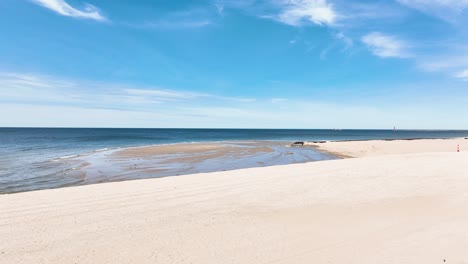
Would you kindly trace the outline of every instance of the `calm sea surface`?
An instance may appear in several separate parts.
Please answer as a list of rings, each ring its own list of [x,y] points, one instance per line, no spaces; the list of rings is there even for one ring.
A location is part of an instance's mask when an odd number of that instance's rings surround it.
[[[78,177],[73,176],[73,172],[76,168],[73,157],[77,155],[85,156],[120,148],[150,145],[182,143],[191,142],[236,141],[288,141],[345,140],[392,139],[437,138],[468,137],[468,131],[445,131],[377,130],[285,130],[253,129],[65,129],[33,128],[0,128],[0,193],[7,193],[75,185],[81,184],[82,180]],[[302,162],[327,159],[326,154],[316,152],[306,158],[298,161]],[[277,159],[267,164],[282,164],[290,162],[297,162],[297,160],[281,161]]]

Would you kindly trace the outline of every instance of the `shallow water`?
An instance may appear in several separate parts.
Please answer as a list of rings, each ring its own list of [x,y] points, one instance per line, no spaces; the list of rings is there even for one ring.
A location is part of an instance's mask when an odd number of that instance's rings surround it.
[[[98,153],[72,159],[76,161],[80,160],[82,164],[88,164],[79,170],[86,174],[82,184],[94,183],[98,182],[160,177],[218,171],[267,166],[299,163],[323,160],[336,159],[333,155],[321,152],[313,147],[291,147],[285,142],[256,141],[258,142],[226,142],[210,144],[214,149],[198,150],[199,144],[191,144],[185,145],[177,151],[166,151],[160,147],[155,146],[152,154],[138,155],[121,155],[126,151],[111,151]],[[179,145],[173,145],[175,149]]]
[[[96,129],[0,128],[0,193],[9,193],[67,186],[114,180],[154,177],[219,170],[223,170],[257,166],[264,166],[327,159],[327,155],[313,150],[294,150],[294,155],[285,155],[288,151],[284,145],[293,141],[338,140],[395,139],[468,137],[468,131],[429,131],[355,130],[305,130],[231,129]],[[116,149],[131,147],[189,142],[217,142],[236,141],[235,145],[242,141],[282,141],[283,146],[269,146],[275,151],[252,155],[248,153],[238,154],[247,151],[249,146],[237,146],[234,152],[228,152],[223,156],[196,162],[182,162],[173,156],[158,156],[136,161],[117,159],[111,155]],[[129,170],[131,162],[136,168]]]

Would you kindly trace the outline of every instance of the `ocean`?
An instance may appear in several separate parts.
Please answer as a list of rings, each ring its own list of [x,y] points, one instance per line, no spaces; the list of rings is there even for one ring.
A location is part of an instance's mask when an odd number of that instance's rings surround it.
[[[105,129],[83,128],[0,128],[0,194],[35,190],[109,181],[157,177],[191,173],[259,166],[264,166],[321,160],[334,158],[328,154],[320,152],[314,149],[295,149],[287,148],[289,143],[296,141],[315,141],[330,140],[335,141],[354,140],[389,139],[443,138],[468,137],[468,131],[390,130],[336,130],[292,129]],[[118,149],[141,146],[185,143],[226,142],[239,148],[253,147],[247,144],[239,144],[235,142],[252,142],[277,142],[266,144],[274,151],[247,155],[237,157],[237,162],[232,162],[223,167],[218,160],[210,165],[204,161],[203,166],[194,166],[187,168],[185,164],[175,164],[171,170],[155,173],[120,173],[118,178],[113,178],[111,174],[118,173],[114,170],[105,170],[105,168],[121,166],[123,168],[127,165],[120,160],[117,166],[117,159],[110,159],[108,154]],[[94,171],[100,171],[99,177],[90,181],[88,177],[82,176],[84,164],[89,164],[90,160],[103,165],[102,169],[93,167]],[[157,168],[159,160],[155,159],[145,163],[146,168],[152,164]],[[256,163],[249,162],[255,156]]]

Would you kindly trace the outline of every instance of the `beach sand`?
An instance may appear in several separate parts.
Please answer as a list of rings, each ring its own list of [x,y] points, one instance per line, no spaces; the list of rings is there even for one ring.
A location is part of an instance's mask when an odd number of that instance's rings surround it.
[[[5,195],[0,196],[0,263],[331,263],[468,263],[468,151],[465,140],[416,140],[412,141],[384,141],[325,143],[319,148],[360,158],[327,161],[142,180],[109,183]],[[457,153],[454,144],[460,142],[463,152]]]
[[[457,151],[457,146],[459,146],[460,150],[464,150],[468,151],[468,139],[460,138],[454,139],[437,139],[395,140],[380,140],[358,141],[335,142],[315,143],[306,143],[306,145],[316,146],[320,150],[336,154],[342,157],[359,157],[376,156],[394,154],[428,153],[433,152],[453,152]]]

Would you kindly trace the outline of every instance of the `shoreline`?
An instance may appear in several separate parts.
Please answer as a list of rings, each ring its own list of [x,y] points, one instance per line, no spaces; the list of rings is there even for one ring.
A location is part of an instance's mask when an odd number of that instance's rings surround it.
[[[205,144],[224,144],[228,143],[259,142],[280,142],[289,145],[296,141],[300,141],[305,143],[309,146],[316,146],[315,144],[325,143],[330,142],[356,142],[379,141],[404,141],[427,140],[440,140],[463,139],[468,140],[468,138],[460,137],[445,137],[423,138],[407,138],[395,139],[391,138],[385,139],[361,139],[339,140],[303,140],[299,139],[295,140],[265,140],[261,139],[257,140],[236,140],[198,141],[185,141],[170,143],[161,143],[135,146],[115,147],[103,148],[81,153],[73,154],[68,155],[70,156],[58,157],[54,159],[65,159],[83,156],[90,155],[97,152],[116,151],[131,149],[135,149],[151,147],[168,146],[188,145]],[[451,130],[420,130],[423,131],[453,131]],[[407,130],[410,131],[418,131],[416,130]]]
[[[52,159],[42,165],[46,172],[52,165],[59,173],[51,175],[46,175],[40,178],[41,186],[35,186],[33,182],[27,182],[21,185],[8,185],[7,181],[0,189],[1,194],[15,193],[40,189],[50,189],[109,182],[149,178],[157,178],[220,171],[228,171],[245,168],[262,167],[277,165],[302,163],[338,158],[327,153],[319,151],[313,146],[301,148],[293,148],[289,146],[288,141],[260,141],[244,141],[231,141],[175,144],[154,145],[104,150]]]
[[[153,144],[136,146],[120,147],[111,148],[94,150],[94,151],[85,153],[77,154],[74,156],[83,155],[87,155],[91,154],[95,152],[99,152],[120,150],[135,149],[152,147],[169,146],[187,145],[206,144],[213,144],[244,143],[259,142],[263,143],[267,142],[280,143],[284,143],[289,146],[296,141],[303,142],[306,144],[303,146],[319,146],[315,144],[318,144],[330,142],[357,142],[380,141],[406,141],[429,140],[451,140],[458,139],[463,140],[468,140],[468,138],[460,137],[435,137],[433,138],[410,138],[394,139],[390,138],[386,139],[367,139],[333,140],[299,140],[301,139],[293,140],[233,140],[203,141],[198,141],[167,143]],[[416,131],[414,130],[408,130],[411,131]],[[426,130],[429,131],[434,131],[432,130]]]
[[[176,147],[180,145],[214,144],[242,143],[247,142],[259,142],[263,143],[268,142],[278,143],[280,142],[292,147],[293,140],[221,140],[219,141],[198,141],[167,143],[154,144],[135,146],[105,148],[93,150],[88,152],[84,152],[76,154],[71,154],[63,157],[59,157],[51,159],[50,161],[63,160],[77,158],[91,155],[100,152],[113,152],[129,150],[134,149],[149,148],[153,147],[170,146]],[[353,157],[342,153],[329,151],[320,148],[320,144],[332,142],[358,142],[381,141],[406,141],[429,140],[451,140],[458,139],[463,140],[468,140],[468,138],[458,137],[442,137],[438,138],[417,138],[389,139],[366,139],[362,140],[358,139],[354,140],[314,140],[310,141],[306,140],[304,141],[298,140],[296,141],[304,142],[304,146],[310,146],[317,147],[317,149],[326,153],[330,154],[339,158],[351,158]],[[426,130],[429,131],[434,131],[432,130]]]
[[[63,175],[65,182],[56,182],[53,177],[44,187],[37,188],[27,185],[10,189],[7,184],[0,191],[1,195],[43,189],[64,188],[83,185],[148,178],[155,178],[168,177],[209,172],[228,171],[245,168],[266,167],[277,165],[317,162],[323,159],[344,159],[367,156],[358,152],[363,146],[368,149],[363,152],[371,152],[371,148],[387,148],[401,144],[414,147],[403,152],[409,153],[439,151],[435,149],[422,149],[417,146],[421,142],[443,142],[452,146],[445,152],[454,151],[456,146],[455,141],[464,149],[468,149],[467,140],[462,138],[416,139],[406,139],[319,141],[304,141],[304,146],[292,146],[293,141],[285,140],[244,140],[212,141],[181,143],[157,144],[142,146],[101,149],[91,152],[48,160],[54,166],[64,166],[60,164],[69,164]],[[311,156],[310,158],[301,158],[302,155]],[[245,147],[238,148],[240,144],[245,144]],[[404,145],[396,148],[405,149]],[[392,154],[400,154],[397,150]],[[272,149],[271,146],[280,146]],[[314,153],[320,156],[313,157]]]

